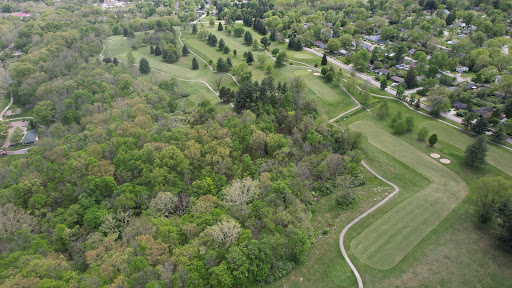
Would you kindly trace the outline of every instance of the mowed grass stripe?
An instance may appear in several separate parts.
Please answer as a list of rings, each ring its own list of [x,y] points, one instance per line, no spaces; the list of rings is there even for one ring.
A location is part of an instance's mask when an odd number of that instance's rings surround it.
[[[437,133],[441,140],[445,140],[449,142],[459,148],[465,150],[467,146],[473,142],[474,138],[462,132],[455,132],[454,129],[444,124],[437,122],[429,121],[425,121],[418,126],[428,128],[431,133]],[[494,145],[488,144],[488,154],[487,159],[489,163],[506,173],[512,176],[512,153]]]
[[[447,215],[467,194],[468,188],[464,181],[454,173],[435,160],[431,158],[405,142],[381,129],[375,124],[368,121],[361,121],[351,124],[350,129],[363,131],[368,137],[370,143],[379,149],[389,154],[423,175],[431,181],[430,185],[399,204],[372,224],[354,239],[351,244],[351,251],[363,262],[376,269],[389,269],[398,263],[402,257]],[[386,167],[376,167],[377,171]]]

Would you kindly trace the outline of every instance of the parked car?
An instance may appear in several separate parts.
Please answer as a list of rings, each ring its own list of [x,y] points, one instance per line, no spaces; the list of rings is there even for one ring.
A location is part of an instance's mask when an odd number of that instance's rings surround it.
[[[4,156],[7,155],[7,152],[3,150],[0,150],[0,156]]]

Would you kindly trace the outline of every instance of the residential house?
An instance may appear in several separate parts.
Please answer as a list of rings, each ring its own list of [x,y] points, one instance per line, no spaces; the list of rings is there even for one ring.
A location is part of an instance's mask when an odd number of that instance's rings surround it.
[[[403,78],[396,76],[392,76],[391,79],[393,81],[396,83],[403,83],[405,80]]]
[[[387,69],[383,68],[375,70],[375,73],[379,75],[388,75],[389,71]]]
[[[470,70],[469,69],[469,68],[465,66],[457,66],[456,68],[456,72],[459,73],[465,72]]]
[[[458,109],[465,110],[467,107],[467,105],[463,103],[456,101],[455,101],[451,103],[451,107]]]
[[[480,115],[480,117],[484,117],[492,113],[493,112],[493,108],[491,107],[484,107],[480,108],[474,109],[471,111]]]

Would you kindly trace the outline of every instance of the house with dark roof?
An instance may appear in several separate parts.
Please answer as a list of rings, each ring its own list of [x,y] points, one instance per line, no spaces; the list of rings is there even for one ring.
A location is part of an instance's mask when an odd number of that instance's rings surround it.
[[[480,117],[484,117],[489,114],[493,112],[493,108],[491,107],[484,107],[480,108],[474,109],[471,111],[480,115]]]
[[[393,81],[396,83],[403,83],[405,80],[403,78],[396,76],[392,76],[391,79]]]
[[[379,69],[375,70],[376,73],[380,75],[386,75],[390,72],[386,69],[384,68]]]
[[[26,132],[21,142],[23,145],[27,145],[35,143],[37,140],[37,129],[33,129]]]
[[[464,109],[464,111],[467,107],[467,105],[463,103],[456,101],[455,101],[451,103],[451,107],[458,109]]]

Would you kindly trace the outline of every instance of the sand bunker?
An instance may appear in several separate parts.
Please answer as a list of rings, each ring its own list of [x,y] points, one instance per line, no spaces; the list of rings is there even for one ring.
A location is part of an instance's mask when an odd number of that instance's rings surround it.
[[[449,164],[452,162],[448,159],[440,159],[440,162],[445,164]]]
[[[306,70],[309,72],[312,72],[312,70],[310,69]]]
[[[322,74],[319,73],[313,73],[313,74],[318,76]]]
[[[440,156],[440,155],[436,153],[431,153],[430,155],[431,157],[436,159],[441,157]]]

